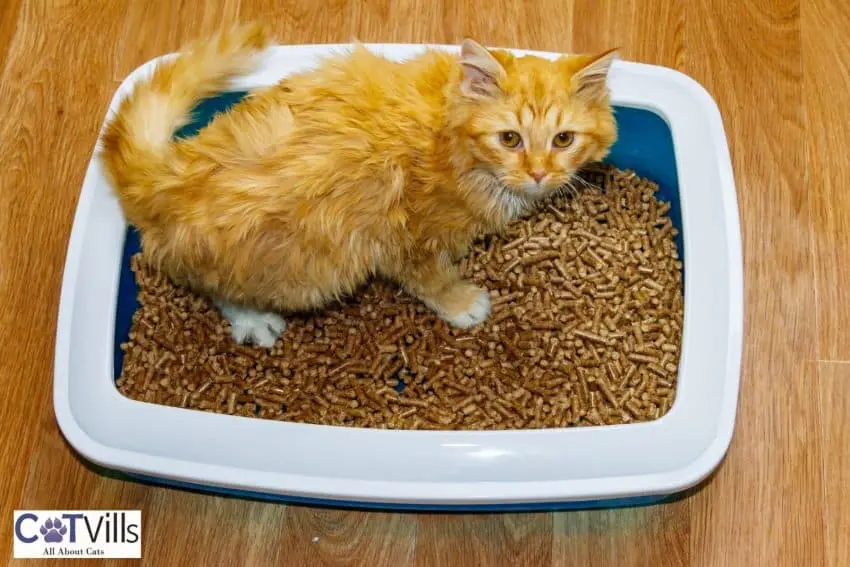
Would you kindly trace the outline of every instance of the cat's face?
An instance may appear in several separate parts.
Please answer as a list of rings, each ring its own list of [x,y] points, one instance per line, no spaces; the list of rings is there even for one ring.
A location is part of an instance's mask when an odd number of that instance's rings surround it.
[[[577,168],[605,157],[616,139],[616,128],[605,82],[613,54],[607,53],[597,57],[573,56],[551,61],[535,57],[516,58],[505,52],[491,52],[470,41],[464,43],[461,60],[464,74],[459,87],[464,100],[460,112],[467,149],[474,168],[487,171],[512,193],[527,199],[540,198],[570,183]]]

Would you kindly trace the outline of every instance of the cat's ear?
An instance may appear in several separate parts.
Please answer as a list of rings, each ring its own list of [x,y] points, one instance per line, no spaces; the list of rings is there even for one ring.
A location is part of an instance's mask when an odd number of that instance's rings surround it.
[[[461,43],[461,56],[460,60],[463,70],[463,75],[461,85],[461,91],[465,96],[474,97],[495,97],[500,91],[499,83],[505,78],[506,73],[503,67],[486,48],[473,40],[467,39]]]
[[[588,57],[582,66],[574,72],[572,79],[576,94],[596,98],[602,98],[607,91],[607,80],[610,68],[613,61],[619,58],[618,49],[614,48],[595,56]]]

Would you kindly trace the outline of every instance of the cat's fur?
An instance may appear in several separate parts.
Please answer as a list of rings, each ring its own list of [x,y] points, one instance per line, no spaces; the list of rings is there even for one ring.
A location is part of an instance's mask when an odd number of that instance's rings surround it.
[[[612,56],[566,56],[554,61],[487,50],[470,40],[463,43],[461,55],[432,50],[406,63],[393,62],[356,45],[351,53],[328,58],[316,69],[290,76],[274,87],[258,90],[190,139],[176,141],[171,138],[198,100],[224,88],[231,77],[251,70],[255,54],[267,45],[267,37],[259,25],[237,27],[188,48],[176,59],[162,64],[125,99],[104,133],[102,158],[128,220],[140,230],[145,254],[152,264],[173,278],[215,299],[233,325],[236,338],[269,346],[283,326],[283,320],[268,313],[315,309],[350,293],[374,274],[393,279],[455,326],[468,327],[483,321],[489,313],[488,292],[460,278],[455,263],[477,236],[500,229],[527,209],[529,204],[569,183],[577,168],[606,155],[617,136],[605,81]],[[502,144],[500,131],[520,132],[524,147],[512,149]],[[575,133],[573,143],[564,150],[552,148],[553,137],[563,130]]]

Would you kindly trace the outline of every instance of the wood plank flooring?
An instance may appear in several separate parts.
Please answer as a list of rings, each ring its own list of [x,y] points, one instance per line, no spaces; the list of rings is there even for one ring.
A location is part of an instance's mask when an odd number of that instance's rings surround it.
[[[850,182],[850,50],[850,4],[841,0],[465,0],[454,2],[426,0],[247,0],[152,2],[121,0],[4,0],[0,5],[0,467],[0,557],[11,560],[12,510],[22,508],[141,508],[145,514],[144,563],[150,565],[376,565],[667,566],[844,566],[850,561],[850,195],[844,184]],[[370,513],[251,502],[124,482],[86,465],[72,452],[57,429],[52,408],[52,363],[57,307],[66,246],[82,179],[107,105],[119,81],[137,65],[225,22],[259,18],[271,24],[282,43],[366,42],[456,42],[468,34],[489,45],[559,51],[592,51],[620,45],[624,58],[678,68],[704,84],[720,104],[733,156],[745,246],[746,320],[742,388],[735,436],[728,457],[715,476],[688,498],[670,504],[638,509],[532,514],[466,515]]]

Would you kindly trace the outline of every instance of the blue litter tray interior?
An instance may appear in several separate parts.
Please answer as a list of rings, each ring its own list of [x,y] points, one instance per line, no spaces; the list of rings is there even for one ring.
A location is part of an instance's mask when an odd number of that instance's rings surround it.
[[[659,185],[658,199],[671,203],[670,217],[679,232],[676,242],[680,257],[684,263],[681,213],[677,170],[672,137],[669,126],[664,119],[652,111],[636,108],[617,106],[615,110],[618,127],[619,138],[605,162],[621,169],[629,169]],[[648,505],[670,499],[675,496],[654,496],[583,502],[553,502],[541,503],[476,505],[472,506],[366,503],[291,497],[193,484],[134,474],[128,476],[142,481],[245,498],[315,505],[420,511],[478,511],[483,512],[609,508]],[[139,292],[130,264],[131,257],[140,251],[139,234],[131,226],[127,231],[123,251],[116,312],[114,347],[114,380],[119,378],[123,364],[123,354],[119,346],[127,341],[134,313],[140,307],[137,298]],[[219,113],[226,111],[244,97],[247,92],[230,92],[204,100],[195,108],[192,121],[174,135],[180,138],[192,137]]]

